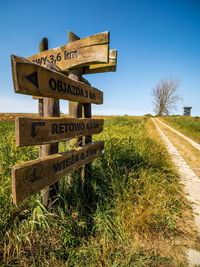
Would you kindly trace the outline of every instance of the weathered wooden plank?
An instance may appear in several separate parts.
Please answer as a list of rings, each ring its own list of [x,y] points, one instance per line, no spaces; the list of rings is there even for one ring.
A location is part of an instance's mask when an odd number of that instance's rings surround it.
[[[15,121],[16,137],[16,146],[28,146],[45,144],[55,142],[68,140],[77,137],[86,135],[90,135],[99,133],[103,131],[103,127],[104,119],[84,119],[62,118],[45,118],[17,117]]]
[[[109,32],[101,32],[103,33],[96,34],[92,36],[75,41],[76,42],[69,43],[61,47],[56,48],[41,52],[40,53],[27,58],[41,65],[46,65],[47,60],[56,65],[63,70],[85,65],[99,63],[107,63],[109,55]]]
[[[72,101],[83,103],[103,104],[103,93],[99,90],[95,88],[81,82],[75,81],[58,72],[48,69],[30,61],[26,59],[12,55],[11,57],[12,69],[14,88],[15,92],[18,93],[36,96],[40,96],[49,97],[57,99],[66,99]]]
[[[12,185],[13,201],[17,204],[26,198],[48,186],[53,184],[66,175],[70,172],[75,171],[89,162],[102,155],[102,151],[104,147],[104,141],[97,141],[97,142],[89,144],[83,147],[79,147],[73,150],[64,153],[58,154],[54,154],[41,159],[34,160],[18,165],[14,166],[12,169]]]
[[[100,64],[94,64],[87,66],[83,67],[82,73],[85,74],[103,73],[104,72],[114,72],[116,71],[117,61],[117,50],[115,49],[111,50],[110,49],[109,56],[109,61],[108,63]]]

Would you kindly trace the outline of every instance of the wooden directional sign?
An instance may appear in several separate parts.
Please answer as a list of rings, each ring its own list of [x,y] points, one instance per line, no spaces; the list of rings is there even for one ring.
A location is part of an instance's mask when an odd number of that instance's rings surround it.
[[[85,38],[84,38],[60,47],[44,51],[37,54],[27,58],[37,63],[42,65],[46,65],[47,61],[57,65],[62,70],[73,68],[79,66],[98,63],[107,63],[109,55],[109,32],[104,32]]]
[[[110,72],[114,72],[116,71],[117,59],[117,50],[115,49],[109,51],[109,61],[108,63],[100,64],[95,64],[84,67],[83,68],[83,74],[91,74],[95,73]]]
[[[83,147],[79,147],[74,150],[59,154],[54,154],[41,159],[37,159],[13,167],[12,172],[12,185],[13,201],[17,204],[24,199],[41,190],[48,186],[53,184],[66,175],[70,172],[76,170],[81,167],[90,162],[96,158],[102,155],[102,151],[104,147],[104,141],[97,141],[97,142],[89,144]]]
[[[26,94],[28,95],[48,97],[59,99],[64,99],[72,101],[76,101],[82,103],[86,103],[103,104],[103,93],[99,90],[81,82],[75,81],[68,78],[64,75],[58,72],[48,69],[30,61],[26,59],[12,55],[11,58],[14,89],[16,93]]]
[[[22,146],[39,145],[54,142],[62,141],[73,138],[85,135],[90,135],[99,133],[103,131],[103,127],[104,119],[85,119],[63,118],[42,118],[18,117],[15,122],[16,128],[15,126],[16,132],[16,146]]]

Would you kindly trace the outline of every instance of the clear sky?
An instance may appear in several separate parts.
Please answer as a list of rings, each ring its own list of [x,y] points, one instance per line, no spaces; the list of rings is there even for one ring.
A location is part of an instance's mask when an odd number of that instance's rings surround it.
[[[200,116],[200,0],[100,0],[82,0],[70,1],[66,0],[48,1],[7,0],[0,2],[1,15],[0,20],[0,56],[1,60],[0,69],[0,112],[37,112],[37,100],[32,100],[31,96],[15,94],[12,83],[10,54],[27,57],[38,53],[39,42],[43,37],[47,37],[49,41],[49,49],[67,44],[67,31],[71,30],[81,38],[105,31],[110,31],[110,49],[117,49],[118,53],[117,71],[112,73],[91,74],[84,76],[92,85],[104,92],[104,105],[92,105],[93,114],[143,115],[149,113],[153,113],[152,98],[151,93],[152,89],[159,80],[166,77],[174,77],[180,80],[179,94],[184,100],[178,104],[177,114],[183,114],[183,106],[192,106],[192,116]],[[68,106],[67,101],[61,101],[61,111],[68,114]]]

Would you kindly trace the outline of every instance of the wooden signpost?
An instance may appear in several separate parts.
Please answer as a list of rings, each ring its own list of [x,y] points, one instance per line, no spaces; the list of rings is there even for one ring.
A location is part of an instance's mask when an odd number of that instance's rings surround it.
[[[12,185],[13,197],[14,203],[19,203],[24,199],[39,191],[48,186],[53,184],[70,172],[74,171],[78,169],[98,157],[102,155],[102,151],[104,147],[104,141],[96,141],[98,142],[88,144],[83,147],[79,147],[73,150],[60,154],[54,154],[43,158],[30,161],[13,167],[12,172]]]
[[[64,141],[73,138],[85,135],[90,135],[100,133],[103,129],[103,125],[104,119],[85,119],[63,118],[38,118],[22,117],[18,117],[15,122],[16,136],[16,146],[28,146],[45,144],[53,142]]]
[[[117,50],[109,50],[109,33],[105,32],[81,39],[71,32],[69,32],[70,40],[74,41],[64,46],[48,50],[48,46],[40,53],[27,59],[12,55],[11,58],[13,81],[15,92],[44,98],[44,106],[41,105],[43,100],[40,99],[40,113],[44,116],[39,118],[19,117],[16,120],[16,146],[22,146],[43,145],[42,147],[57,145],[56,142],[72,139],[72,138],[85,136],[85,145],[80,144],[77,148],[60,154],[55,150],[50,149],[53,153],[43,153],[41,149],[40,158],[13,167],[12,172],[12,183],[13,201],[17,204],[33,194],[49,187],[71,172],[77,170],[102,155],[104,147],[104,141],[91,142],[93,134],[99,134],[103,129],[103,119],[91,119],[91,103],[98,104],[103,104],[103,93],[99,90],[91,86],[81,75],[84,74],[97,73],[111,71],[116,71]],[[54,118],[54,105],[51,112],[47,112],[45,106],[48,103],[57,103],[61,99],[69,100],[70,118]],[[49,61],[56,65],[49,68]],[[82,107],[84,107],[84,119],[82,116]],[[87,173],[91,173],[91,168],[87,168]],[[47,43],[48,39],[43,39]],[[65,74],[69,72],[69,77]]]
[[[109,57],[109,32],[104,32],[85,38],[81,39],[71,43],[69,43],[61,47],[56,48],[44,51],[37,54],[28,58],[29,59],[37,63],[45,66],[47,61],[47,60],[56,65],[62,70],[64,70],[80,66],[97,63],[108,63]]]

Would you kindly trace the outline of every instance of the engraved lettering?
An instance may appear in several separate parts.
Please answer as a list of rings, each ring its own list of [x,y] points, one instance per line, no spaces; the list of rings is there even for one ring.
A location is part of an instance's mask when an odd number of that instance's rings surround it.
[[[69,60],[73,58],[77,58],[78,56],[78,52],[76,49],[75,51],[71,51],[71,52],[64,51],[64,60]]]
[[[83,131],[85,127],[84,123],[81,123],[81,127],[80,125],[82,131]]]
[[[56,82],[54,78],[50,78],[49,83],[49,85],[52,90],[56,90],[57,88],[56,89],[57,85],[56,87]]]
[[[73,85],[71,85],[61,81],[62,80],[55,80],[54,78],[50,78],[49,81],[49,85],[52,90],[69,94],[77,96],[84,97],[84,93],[83,89]],[[90,93],[90,97],[95,98],[95,95]],[[88,90],[86,94],[88,97]]]
[[[52,126],[52,134],[63,134],[69,132],[67,131],[73,132],[77,132],[84,131],[85,127],[85,125],[82,121],[82,123],[59,123],[61,124],[53,123]],[[88,126],[87,129],[89,129]]]
[[[56,57],[56,58],[58,62],[61,61],[62,57],[61,59],[61,53],[58,53]]]
[[[54,162],[53,165],[53,169],[54,173],[61,171],[64,169],[65,169],[70,166],[75,164],[75,163],[79,161],[78,153],[77,155],[73,155],[69,158],[61,161],[55,164]]]
[[[58,162],[57,164],[53,164],[53,168],[54,172],[55,173],[59,171],[61,171],[62,162]]]
[[[90,92],[90,97],[91,99],[95,99],[96,98],[94,93]]]
[[[52,123],[52,134],[56,134],[54,133],[58,134],[58,126],[55,122],[53,125]]]
[[[80,96],[84,97],[83,91],[82,87],[80,90]]]
[[[66,83],[64,81],[64,86],[63,91],[65,94],[66,90]]]
[[[53,63],[54,63],[54,55],[50,55],[49,58],[50,58],[50,62]]]
[[[65,160],[65,166],[68,167],[70,166],[71,158],[69,158]]]
[[[47,57],[47,55],[44,59],[43,57],[42,59],[44,63],[44,65],[46,65]]]
[[[72,94],[70,84],[68,84],[67,94],[68,92],[68,94]]]
[[[42,64],[42,60],[43,59],[39,58],[35,60],[36,63],[41,65]]]
[[[59,123],[59,132],[60,134],[64,133],[64,129],[65,125],[61,123],[60,125]]]
[[[58,91],[63,91],[62,83],[59,79],[57,82],[57,85]]]
[[[34,122],[36,123],[32,123],[31,134],[32,137],[34,138],[36,135],[35,130],[36,126],[45,126],[45,122]]]
[[[69,130],[70,132],[74,131],[74,124],[71,123],[69,126]]]

